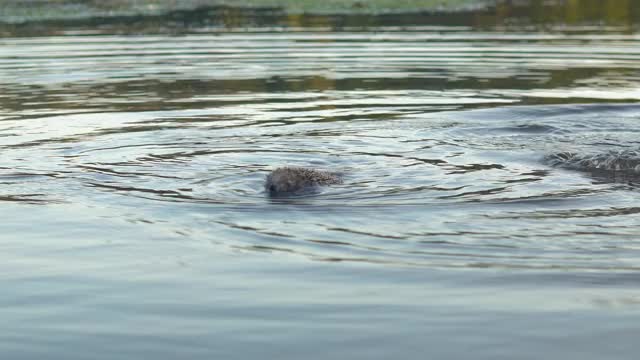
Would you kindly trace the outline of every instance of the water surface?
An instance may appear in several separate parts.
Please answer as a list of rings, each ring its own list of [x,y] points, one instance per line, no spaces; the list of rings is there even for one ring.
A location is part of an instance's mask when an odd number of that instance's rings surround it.
[[[0,198],[3,214],[0,266],[2,283],[0,351],[11,359],[257,358],[424,358],[426,353],[436,358],[531,359],[547,356],[575,359],[629,359],[635,355],[638,330],[640,250],[638,239],[640,194],[636,177],[551,166],[545,157],[558,153],[592,154],[637,150],[640,127],[640,37],[626,25],[595,26],[583,23],[541,30],[463,25],[406,24],[357,27],[201,26],[176,34],[70,28],[36,36],[0,37]],[[272,200],[262,189],[266,173],[281,165],[316,167],[345,173],[345,183],[305,196]]]

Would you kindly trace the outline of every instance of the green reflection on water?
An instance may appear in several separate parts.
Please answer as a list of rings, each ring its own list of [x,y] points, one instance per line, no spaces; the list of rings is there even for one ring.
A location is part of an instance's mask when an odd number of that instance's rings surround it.
[[[443,26],[442,39],[434,38],[425,41],[425,46],[439,42],[464,42],[468,49],[459,54],[446,54],[452,56],[503,59],[513,55],[504,51],[517,48],[519,44],[538,44],[552,54],[567,45],[596,44],[604,48],[603,42],[591,41],[585,37],[567,42],[563,39],[500,39],[488,38],[473,40],[474,30],[511,32],[516,30],[520,34],[535,35],[537,31],[589,34],[628,33],[635,31],[640,20],[640,7],[634,7],[632,0],[577,0],[555,1],[534,0],[529,2],[501,1],[489,8],[451,12],[374,13],[363,8],[356,13],[337,15],[297,13],[280,8],[247,8],[216,6],[141,16],[122,16],[116,11],[113,16],[60,20],[32,21],[19,24],[0,23],[0,36],[32,36],[64,34],[72,30],[96,32],[101,34],[162,33],[188,33],[206,27],[206,32],[243,33],[243,28],[254,27],[250,32],[274,31],[307,31],[317,34],[347,29],[351,32],[366,32],[365,37],[355,40],[326,38],[294,40],[290,42],[342,43],[366,43],[368,35],[380,29],[384,31],[408,30],[412,34],[421,34],[421,26]],[[254,78],[209,78],[133,79],[106,84],[98,82],[80,83],[69,82],[64,88],[31,84],[22,80],[1,86],[6,96],[0,96],[0,104],[6,111],[20,111],[28,100],[30,110],[59,107],[69,110],[85,110],[94,106],[96,110],[130,111],[137,96],[144,98],[134,106],[138,111],[189,108],[194,104],[170,100],[190,99],[197,95],[246,92],[258,93],[320,91],[381,90],[439,90],[472,89],[494,91],[494,96],[505,96],[500,90],[528,90],[569,89],[587,83],[594,87],[594,82],[626,88],[634,87],[637,70],[629,60],[635,60],[634,53],[614,65],[585,64],[542,68],[535,64],[525,65],[527,59],[516,56],[504,66],[511,67],[512,73],[488,75],[480,71],[456,74],[464,66],[445,61],[435,62],[436,70],[431,64],[411,62],[404,68],[397,64],[398,69],[409,76],[391,77],[371,71],[366,75],[335,77],[323,74],[322,66],[315,66],[316,74],[293,75],[283,71],[258,75]],[[0,4],[30,6],[45,12],[49,9],[71,9],[70,4],[107,8],[134,4],[126,1],[104,3],[96,1],[0,1]],[[543,97],[517,94],[521,101],[529,104],[610,101],[626,101],[630,99],[599,99]],[[487,51],[477,54],[468,50],[487,43],[500,47],[498,51]],[[58,102],[70,94],[77,100],[81,94],[92,101]],[[136,5],[158,5],[157,1],[137,1]],[[454,33],[462,29],[460,39],[445,37]],[[203,100],[199,106],[216,106],[215,102]],[[614,46],[631,46],[627,38]],[[439,30],[431,27],[423,31],[437,34]],[[567,52],[568,56],[583,56],[578,52]],[[404,6],[410,2],[398,1],[398,7]],[[512,46],[502,46],[511,40]],[[414,5],[428,2],[413,1]],[[384,26],[400,26],[391,29]]]

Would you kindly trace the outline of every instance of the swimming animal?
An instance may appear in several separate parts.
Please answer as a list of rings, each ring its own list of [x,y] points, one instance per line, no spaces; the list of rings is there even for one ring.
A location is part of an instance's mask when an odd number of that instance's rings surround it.
[[[608,151],[599,153],[583,154],[571,152],[562,152],[549,155],[545,157],[545,162],[549,165],[568,169],[581,171],[590,173],[591,176],[606,181],[633,183],[640,181],[640,151],[632,150],[620,150],[618,151]]]
[[[342,177],[336,173],[313,169],[297,167],[282,167],[274,170],[266,176],[265,189],[269,195],[274,196],[298,195],[310,191],[316,190],[318,186],[326,185],[339,184],[343,182]]]
[[[619,151],[610,151],[601,153],[589,154],[581,154],[569,152],[563,152],[550,155],[545,158],[546,162],[553,166],[557,166],[575,170],[588,171],[596,171],[617,172],[636,173],[640,175],[640,152],[633,150],[623,150]]]

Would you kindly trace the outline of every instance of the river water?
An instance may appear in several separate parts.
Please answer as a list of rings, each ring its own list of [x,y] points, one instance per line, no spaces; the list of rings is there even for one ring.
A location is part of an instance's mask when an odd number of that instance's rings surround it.
[[[201,24],[180,32],[151,29],[128,31],[108,27],[59,29],[50,33],[15,29],[0,39],[0,232],[1,315],[0,351],[6,359],[245,359],[262,357],[286,359],[387,359],[391,358],[494,359],[631,359],[637,355],[640,313],[640,180],[633,169],[565,167],[548,161],[555,154],[630,156],[640,147],[640,35],[624,26],[598,24],[504,27],[416,24],[339,27],[317,25],[219,27]],[[301,196],[272,199],[262,189],[267,172],[283,165],[320,168],[344,173],[344,183]]]

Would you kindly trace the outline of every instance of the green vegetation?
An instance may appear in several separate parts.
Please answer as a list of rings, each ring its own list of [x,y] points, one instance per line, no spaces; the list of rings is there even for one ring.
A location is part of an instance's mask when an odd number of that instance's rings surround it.
[[[222,0],[217,3],[224,3],[228,5],[253,7],[259,6],[278,7],[284,8],[288,13],[301,13],[305,12],[318,13],[328,12],[335,13],[362,13],[399,12],[409,12],[425,10],[454,10],[485,7],[494,1],[478,0],[320,0]]]
[[[533,26],[556,30],[565,25],[609,26],[624,27],[629,31],[636,31],[640,20],[640,8],[634,0],[538,0],[518,1],[496,0],[110,0],[0,0],[0,28],[0,36],[7,36],[23,30],[17,29],[21,23],[35,25],[47,22],[45,26],[50,32],[56,29],[79,27],[113,26],[125,32],[132,29],[137,32],[154,31],[161,29],[209,26],[239,27],[256,25],[265,26],[329,26],[337,28],[344,26],[367,27],[371,26],[440,25],[470,26],[476,28],[508,30],[520,27]]]
[[[155,15],[177,10],[186,10],[209,6],[226,6],[244,8],[277,8],[288,14],[317,13],[356,13],[371,14],[391,12],[410,12],[430,10],[449,11],[482,7],[494,2],[489,0],[179,0],[114,0],[110,1],[94,0],[0,0],[0,22],[11,23],[42,20],[137,15]]]

